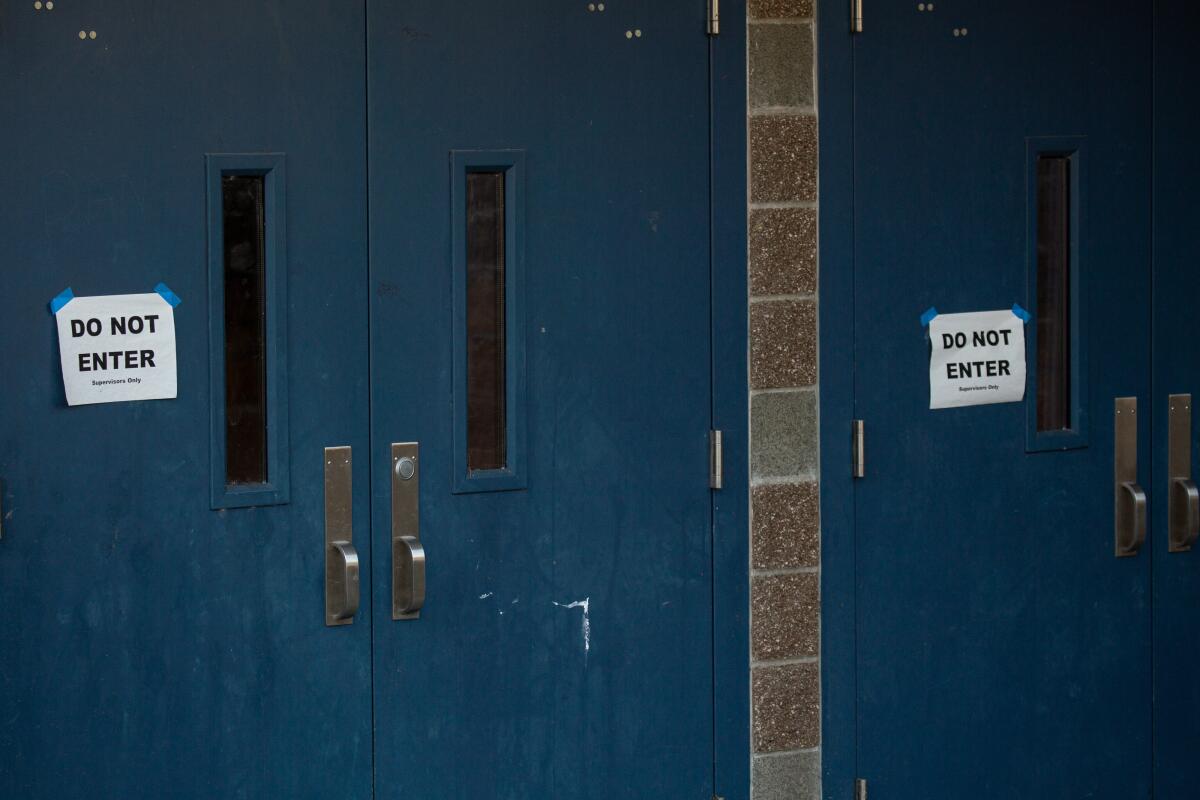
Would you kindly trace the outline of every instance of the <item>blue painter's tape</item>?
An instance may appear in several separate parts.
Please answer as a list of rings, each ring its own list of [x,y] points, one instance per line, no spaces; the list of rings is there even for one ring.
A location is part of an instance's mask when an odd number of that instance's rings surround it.
[[[1023,307],[1016,303],[1013,303],[1012,312],[1026,324],[1030,321],[1031,315]]]
[[[937,317],[939,313],[936,308],[931,306],[920,316],[920,320],[922,327],[927,327],[932,320]]]
[[[52,314],[56,314],[75,297],[71,288],[68,287],[50,301],[50,309]]]
[[[177,306],[182,302],[181,298],[177,295],[164,283],[161,282],[156,285],[155,290],[167,303],[173,307]]]

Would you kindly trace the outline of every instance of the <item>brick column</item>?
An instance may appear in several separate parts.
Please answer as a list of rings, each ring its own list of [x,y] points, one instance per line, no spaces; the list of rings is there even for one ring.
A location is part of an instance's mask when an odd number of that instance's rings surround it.
[[[817,382],[817,128],[812,0],[750,0],[748,30],[750,177],[749,237],[752,512],[752,596],[753,799],[758,800],[814,800],[820,796],[819,564]]]

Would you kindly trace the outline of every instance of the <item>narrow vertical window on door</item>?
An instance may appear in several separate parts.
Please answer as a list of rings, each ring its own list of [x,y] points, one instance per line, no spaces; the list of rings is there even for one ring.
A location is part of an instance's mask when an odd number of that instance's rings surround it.
[[[506,444],[505,227],[505,172],[499,170],[469,171],[466,176],[466,261],[467,467],[470,472],[504,469],[507,465]]]
[[[519,489],[524,487],[524,345],[522,269],[522,153],[515,151],[457,151],[452,154],[452,210],[454,290],[454,370],[455,492]]]
[[[1079,290],[1081,266],[1080,229],[1083,223],[1081,174],[1083,167],[1082,140],[1032,140],[1029,157],[1030,208],[1029,212],[1030,294],[1034,312],[1033,329],[1030,334],[1032,360],[1030,397],[1029,450],[1064,449],[1086,445],[1084,346],[1081,337]]]
[[[287,417],[284,332],[284,239],[283,156],[274,154],[208,155],[209,229],[210,345],[212,501],[213,508],[271,505],[288,501]]]

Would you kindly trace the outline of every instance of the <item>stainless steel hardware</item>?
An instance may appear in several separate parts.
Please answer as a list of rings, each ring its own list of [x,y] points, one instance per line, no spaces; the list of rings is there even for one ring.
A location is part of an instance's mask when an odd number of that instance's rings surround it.
[[[720,15],[719,4],[720,0],[709,0],[707,27],[707,33],[710,35],[719,35],[720,29]]]
[[[852,33],[863,33],[863,0],[851,0],[852,8],[852,24],[851,29]]]
[[[855,780],[855,800],[868,800],[867,787],[867,780],[860,778]]]
[[[393,620],[417,619],[425,601],[425,553],[420,540],[419,517],[419,494],[420,473],[417,442],[391,444],[392,495],[391,500],[392,538],[392,616]]]
[[[358,555],[353,545],[352,510],[352,451],[349,446],[325,448],[325,592],[326,626],[350,625],[360,605],[360,571]]]
[[[1189,552],[1200,533],[1200,491],[1191,476],[1191,394],[1171,394],[1168,399],[1168,469],[1169,477],[1168,494],[1169,552]]]
[[[1147,521],[1147,501],[1145,493],[1137,482],[1137,397],[1115,398],[1114,417],[1114,485],[1115,553],[1117,557],[1136,556],[1145,540]]]
[[[710,449],[710,488],[716,490],[723,489],[723,433],[719,430],[711,430],[709,435]]]
[[[852,420],[852,478],[865,478],[865,424],[862,419]]]

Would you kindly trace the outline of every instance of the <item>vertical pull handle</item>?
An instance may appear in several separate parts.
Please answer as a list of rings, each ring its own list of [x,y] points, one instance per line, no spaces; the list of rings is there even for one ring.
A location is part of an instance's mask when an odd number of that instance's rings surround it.
[[[1168,421],[1168,469],[1169,477],[1168,494],[1169,552],[1185,552],[1190,550],[1200,534],[1200,492],[1191,476],[1191,394],[1171,394],[1168,399],[1169,408]]]
[[[1114,483],[1115,553],[1117,557],[1133,556],[1138,553],[1146,538],[1147,502],[1145,493],[1137,482],[1137,397],[1115,398],[1114,417]]]
[[[328,551],[333,566],[332,573],[328,575],[329,582],[327,588],[327,625],[347,624],[351,622],[359,607],[360,601],[360,572],[358,555],[353,545],[344,541],[338,541],[330,544]]]
[[[351,625],[360,605],[360,574],[358,554],[352,543],[352,451],[349,446],[325,448],[325,605],[327,626]]]
[[[392,620],[417,619],[425,601],[425,552],[420,540],[419,513],[419,443],[392,443],[391,451],[392,571]]]

